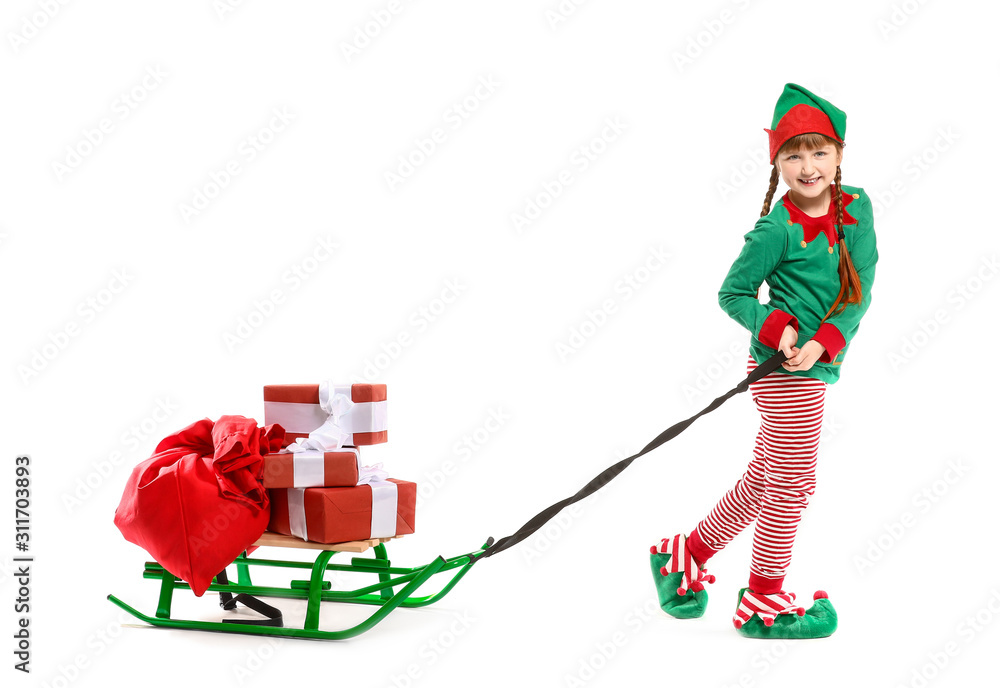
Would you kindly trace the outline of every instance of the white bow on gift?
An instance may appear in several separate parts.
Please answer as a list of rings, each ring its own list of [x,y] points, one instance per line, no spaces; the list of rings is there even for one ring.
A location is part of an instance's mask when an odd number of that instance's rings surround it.
[[[389,473],[383,469],[383,465],[381,462],[370,466],[363,466],[359,467],[359,478],[358,485],[368,484],[379,481],[386,481],[389,477]]]
[[[354,405],[353,401],[348,395],[335,391],[335,385],[329,381],[325,381],[319,385],[319,404],[322,410],[329,415],[321,426],[309,433],[308,437],[299,439],[286,447],[285,451],[292,452],[318,451],[323,452],[332,451],[343,447],[352,437],[352,433],[342,428],[342,421],[350,412]],[[373,481],[383,481],[390,476],[388,472],[382,469],[382,462],[371,466],[362,466],[359,459],[358,469],[359,477],[358,485],[367,484]]]
[[[343,393],[335,392],[335,386],[328,381],[324,381],[319,387],[319,404],[322,410],[329,415],[320,427],[310,432],[307,438],[301,438],[287,447],[289,451],[304,451],[308,450],[327,451],[344,446],[351,438],[351,433],[344,430],[341,426],[342,419],[349,414],[354,404],[351,398]]]

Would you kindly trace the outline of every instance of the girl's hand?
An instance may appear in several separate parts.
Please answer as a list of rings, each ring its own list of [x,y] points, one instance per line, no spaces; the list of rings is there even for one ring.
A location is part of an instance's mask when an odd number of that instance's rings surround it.
[[[782,367],[790,371],[808,371],[823,353],[826,350],[824,346],[815,340],[809,340],[802,348],[792,347],[792,355],[786,361],[782,363]]]
[[[790,359],[793,355],[793,351],[798,351],[794,346],[797,342],[798,336],[796,329],[790,325],[786,325],[779,341],[779,350],[785,353],[786,357]]]

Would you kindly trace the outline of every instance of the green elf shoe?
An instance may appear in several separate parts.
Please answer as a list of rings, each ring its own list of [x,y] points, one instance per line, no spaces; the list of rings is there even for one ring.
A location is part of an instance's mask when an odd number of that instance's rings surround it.
[[[715,582],[715,576],[707,573],[704,568],[699,566],[686,547],[686,536],[681,533],[671,538],[664,538],[659,546],[655,545],[650,548],[650,563],[660,605],[664,612],[676,618],[697,618],[703,615],[707,605],[708,597],[703,584]]]
[[[743,587],[739,593],[737,610],[732,621],[740,634],[746,637],[766,639],[807,639],[828,637],[834,633],[838,624],[837,613],[824,591],[817,591],[814,595],[814,604],[807,610],[795,603],[795,597],[792,593],[760,594]]]

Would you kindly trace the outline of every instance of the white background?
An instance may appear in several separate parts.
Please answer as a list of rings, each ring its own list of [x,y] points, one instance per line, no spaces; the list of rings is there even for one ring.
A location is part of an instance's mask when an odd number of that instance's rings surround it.
[[[3,475],[0,595],[3,685],[232,685],[267,686],[320,681],[372,686],[617,685],[678,680],[701,686],[764,685],[967,685],[995,664],[1000,590],[995,546],[996,458],[997,224],[986,202],[995,186],[995,7],[986,3],[618,2],[403,2],[299,2],[47,3],[16,0],[3,8],[0,259],[3,282]],[[423,487],[416,534],[392,544],[390,558],[407,566],[465,552],[507,532],[744,378],[748,334],[717,307],[716,292],[760,210],[770,172],[763,160],[774,103],[786,82],[801,83],[848,112],[843,183],[864,187],[875,201],[880,257],[872,305],[828,398],[816,496],[801,526],[786,587],[805,599],[825,588],[841,615],[841,629],[829,640],[791,643],[745,641],[730,626],[736,595],[749,573],[750,530],[713,560],[709,609],[700,620],[675,621],[657,610],[647,548],[661,537],[689,531],[743,472],[759,419],[749,395],[739,396],[526,543],[479,565],[441,602],[423,610],[398,610],[373,631],[345,643],[323,643],[119,627],[127,618],[105,599],[110,592],[152,614],[158,589],[140,576],[147,554],[123,539],[111,521],[130,471],[164,436],[200,418],[240,413],[262,419],[261,387],[266,383],[369,380],[389,385],[391,441],[364,454]],[[13,458],[21,452],[32,458],[32,675],[13,671]],[[195,619],[220,617],[209,595],[175,607]],[[360,610],[326,605],[323,628],[344,628]],[[546,207],[519,229],[514,220],[534,199]],[[289,619],[300,620],[303,607],[280,601]]]

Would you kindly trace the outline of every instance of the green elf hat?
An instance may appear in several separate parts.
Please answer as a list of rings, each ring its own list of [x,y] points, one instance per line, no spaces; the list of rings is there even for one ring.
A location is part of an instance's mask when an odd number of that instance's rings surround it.
[[[795,83],[787,83],[775,106],[771,129],[764,129],[769,135],[770,160],[772,165],[779,150],[791,137],[806,133],[817,133],[825,135],[842,143],[846,128],[846,114],[826,100]]]

